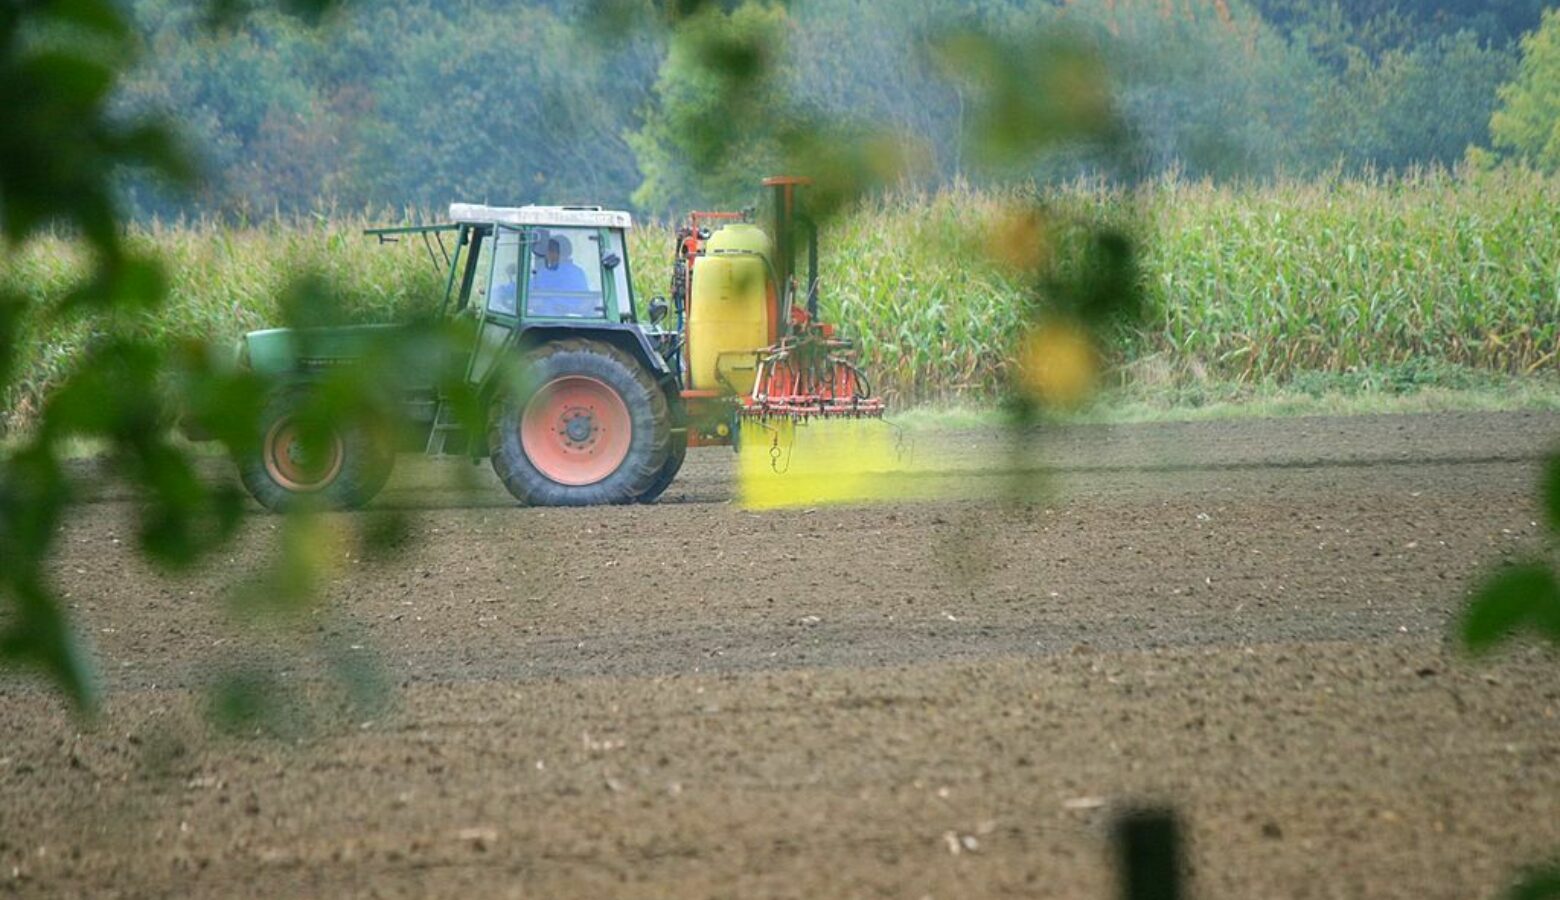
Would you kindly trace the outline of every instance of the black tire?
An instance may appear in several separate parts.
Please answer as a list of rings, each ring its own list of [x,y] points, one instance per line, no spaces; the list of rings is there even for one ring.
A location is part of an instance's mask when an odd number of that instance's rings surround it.
[[[655,481],[638,499],[640,503],[651,503],[658,499],[674,480],[686,458],[687,440],[687,432],[683,430],[673,435],[667,460]]]
[[[522,503],[535,506],[575,506],[633,503],[655,486],[672,452],[669,408],[664,393],[648,371],[632,357],[610,345],[582,339],[553,342],[533,352],[526,363],[523,389],[500,394],[490,417],[488,444],[494,471],[513,496]],[[609,389],[623,405],[630,426],[626,451],[616,467],[590,483],[567,484],[546,475],[527,454],[521,434],[527,406],[550,386],[563,379],[588,380]]]
[[[260,447],[236,460],[241,481],[254,499],[270,511],[284,512],[306,504],[335,509],[357,509],[370,502],[386,484],[394,468],[395,452],[393,444],[356,428],[334,432],[326,452],[327,458],[314,464],[299,461],[294,454],[302,448],[291,425],[306,396],[296,390],[277,393],[265,406],[260,425]]]

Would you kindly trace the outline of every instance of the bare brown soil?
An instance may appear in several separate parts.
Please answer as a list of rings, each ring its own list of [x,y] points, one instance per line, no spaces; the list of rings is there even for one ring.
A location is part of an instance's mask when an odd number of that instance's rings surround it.
[[[1446,634],[1475,574],[1503,557],[1543,551],[1532,485],[1560,416],[1512,414],[1300,420],[1072,429],[1044,436],[1025,459],[1054,467],[1048,495],[1024,503],[948,501],[750,513],[731,504],[730,455],[699,450],[661,505],[572,511],[516,509],[484,468],[464,487],[448,482],[453,465],[408,460],[377,512],[335,517],[337,570],[320,605],[285,623],[244,624],[225,600],[267,562],[279,519],[257,516],[219,567],[173,578],[148,571],[132,552],[134,503],[103,488],[64,531],[57,575],[99,660],[107,695],[101,717],[83,723],[37,681],[0,680],[0,892],[26,896],[934,896],[1112,897],[1108,819],[1133,803],[1172,804],[1186,824],[1196,897],[1490,897],[1523,865],[1560,852],[1560,657],[1525,646],[1476,662],[1454,652]],[[271,667],[288,693],[266,734],[219,734],[205,715],[210,686],[223,672]],[[352,532],[395,509],[411,511],[412,544],[388,561],[367,556]],[[918,438],[958,459],[1012,460],[1002,435],[974,431]],[[386,704],[350,701],[341,672],[378,673]]]

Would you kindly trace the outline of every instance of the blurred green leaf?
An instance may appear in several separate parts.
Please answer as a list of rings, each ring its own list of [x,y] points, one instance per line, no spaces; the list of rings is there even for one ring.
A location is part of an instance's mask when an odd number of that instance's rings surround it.
[[[211,687],[208,697],[208,717],[218,729],[236,736],[245,736],[259,733],[277,737],[291,736],[299,731],[299,724],[294,713],[294,692],[277,678],[274,673],[261,666],[251,665],[222,674]]]
[[[162,424],[154,389],[159,360],[156,349],[148,345],[120,339],[110,339],[79,358],[74,372],[50,397],[45,407],[42,427],[47,438],[54,439],[70,436],[102,437],[112,439],[154,433]]]
[[[228,599],[232,609],[241,619],[283,621],[312,609],[323,580],[342,558],[346,547],[341,535],[342,523],[339,519],[320,515],[319,510],[297,509],[287,514],[281,525],[278,546],[261,573],[249,575],[236,585]]]
[[[66,621],[61,601],[44,590],[39,583],[29,579],[9,584],[10,594],[14,602],[14,619],[0,635],[0,659],[11,664],[31,667],[43,672],[82,712],[93,713],[98,705],[98,688],[89,656],[80,646]]]
[[[1461,629],[1464,646],[1474,652],[1484,651],[1528,627],[1560,645],[1560,588],[1552,571],[1543,564],[1528,563],[1510,567],[1493,575],[1477,590],[1466,611]]]
[[[182,423],[196,433],[220,442],[232,455],[242,455],[256,448],[260,441],[258,427],[266,401],[274,387],[271,380],[248,369],[237,369],[229,355],[217,357],[218,349],[196,341],[183,345],[177,377],[177,393]]]
[[[20,61],[14,76],[34,84],[48,87],[48,94],[34,98],[33,102],[40,105],[35,114],[52,116],[90,113],[92,107],[102,103],[114,85],[116,74],[110,66],[98,60],[61,51],[37,53]],[[54,104],[54,110],[43,107],[43,103]]]
[[[1505,894],[1506,900],[1560,900],[1560,861],[1543,866],[1526,869],[1520,875],[1516,883]]]
[[[0,291],[0,393],[8,386],[15,373],[23,330],[24,319],[29,307],[29,300],[25,295],[8,291]]]
[[[345,689],[348,710],[355,717],[377,715],[388,708],[390,699],[390,683],[376,655],[368,649],[365,640],[351,641],[338,637],[327,640],[325,647],[326,660],[332,674]]]
[[[1545,512],[1547,525],[1552,532],[1560,533],[1560,453],[1549,457],[1545,462],[1541,480],[1542,502]]]
[[[410,517],[402,510],[389,509],[385,510],[371,510],[366,513],[361,531],[362,553],[366,559],[387,559],[408,546],[413,537]]]
[[[344,302],[344,296],[327,275],[319,271],[306,271],[289,280],[279,301],[282,324],[286,327],[303,330],[297,337],[306,342],[313,337],[305,329],[324,328],[353,324],[353,319]]]
[[[190,186],[196,181],[199,171],[191,151],[180,139],[172,124],[164,121],[145,121],[118,135],[116,141],[118,154],[123,164],[143,166],[153,172],[165,183],[177,186]]]
[[[243,493],[231,485],[206,486],[187,456],[159,439],[140,446],[129,464],[132,480],[142,487],[144,496],[140,501],[138,534],[143,552],[152,561],[174,568],[187,568],[232,537],[241,521],[246,501]]]
[[[1061,292],[1065,298],[1062,309],[1096,328],[1111,320],[1129,320],[1139,315],[1142,306],[1141,285],[1133,242],[1125,233],[1109,228],[1102,228],[1090,236],[1082,258],[1076,282],[1070,289]]]
[[[57,21],[74,25],[95,31],[104,36],[117,39],[127,37],[129,30],[119,11],[110,0],[55,0],[39,5],[41,13]]]
[[[1112,824],[1112,841],[1120,880],[1120,896],[1126,900],[1178,900],[1183,896],[1186,865],[1183,856],[1181,829],[1173,813],[1167,809],[1136,809],[1120,814]]]
[[[1092,142],[1103,144],[1119,140],[1122,133],[1112,101],[1109,77],[1103,58],[1080,38],[1061,32],[1041,31],[1019,36],[1002,36],[966,30],[944,38],[939,45],[940,58],[947,75],[973,90],[975,110],[969,121],[970,138],[979,157],[988,165],[1000,168],[1031,162],[1039,154],[1063,145]]]
[[[115,310],[134,311],[151,309],[161,304],[165,298],[168,287],[168,280],[161,261],[146,256],[114,254],[99,266],[90,280],[67,296],[61,308],[61,313],[71,313],[84,306]]]
[[[25,581],[35,578],[59,524],[61,512],[70,498],[69,488],[57,459],[47,446],[35,442],[11,453],[0,468],[0,555],[7,563],[0,571],[0,586],[10,579]]]

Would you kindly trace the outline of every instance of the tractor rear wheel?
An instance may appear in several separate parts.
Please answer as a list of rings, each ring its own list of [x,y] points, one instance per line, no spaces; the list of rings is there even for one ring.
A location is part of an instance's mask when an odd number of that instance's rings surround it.
[[[633,357],[607,344],[584,339],[553,342],[533,352],[525,369],[524,388],[500,396],[490,417],[489,448],[493,468],[508,490],[524,504],[540,506],[575,506],[634,502],[653,489],[671,454],[670,414],[665,396],[650,374]]]
[[[242,483],[254,499],[269,510],[283,513],[302,504],[315,503],[325,508],[352,509],[365,505],[382,489],[392,473],[395,454],[393,446],[357,428],[332,429],[317,440],[308,439],[299,412],[306,399],[297,391],[283,391],[270,398],[261,417],[259,448],[236,459]]]

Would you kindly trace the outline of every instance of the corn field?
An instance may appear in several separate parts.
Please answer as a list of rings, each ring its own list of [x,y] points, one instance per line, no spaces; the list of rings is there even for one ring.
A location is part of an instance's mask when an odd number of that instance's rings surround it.
[[[1066,266],[1079,221],[1117,223],[1137,240],[1146,316],[1111,336],[1107,350],[1120,379],[1149,387],[1204,382],[1281,385],[1308,373],[1339,373],[1425,362],[1511,375],[1560,372],[1556,354],[1560,315],[1560,179],[1511,171],[1464,178],[1430,172],[1382,180],[1336,179],[1238,187],[1168,181],[1130,191],[1080,188],[1032,197],[965,191],[891,200],[834,224],[824,269],[826,309],[861,341],[869,369],[896,400],[916,402],[993,397],[1002,389],[1014,340],[1025,328],[1028,292],[1025,280],[988,260],[1003,257],[1003,224],[1015,206],[1038,202],[1056,235],[1040,237],[1054,266]]]
[[[1192,383],[1282,384],[1309,373],[1342,373],[1419,361],[1510,375],[1560,372],[1560,179],[1515,170],[1465,176],[1436,171],[1377,179],[1336,178],[1242,186],[1165,181],[1128,190],[1083,186],[1040,192],[967,189],[888,195],[827,224],[823,238],[823,313],[856,339],[880,391],[896,404],[994,401],[1008,378],[1012,348],[1044,296],[1032,270],[1008,264],[1016,240],[1039,269],[1066,267],[1082,222],[1112,222],[1136,238],[1147,315],[1110,335],[1106,351],[1118,379],[1151,388]],[[444,280],[414,237],[381,247],[361,229],[405,218],[397,215],[312,220],[239,228],[212,223],[143,226],[133,234],[133,246],[164,259],[173,298],[164,308],[124,319],[116,326],[174,339],[232,340],[245,331],[279,323],[288,288],[307,273],[329,284],[347,320],[377,321],[436,312]],[[4,427],[24,425],[91,335],[67,314],[35,315],[19,343],[18,369],[4,404]],[[9,257],[0,287],[51,309],[84,268],[79,249],[64,238],[35,243]],[[673,240],[669,225],[653,224],[636,231],[631,248],[632,271],[641,306],[667,289]],[[1038,225],[1014,234],[1010,229],[1017,213],[1039,209]]]

